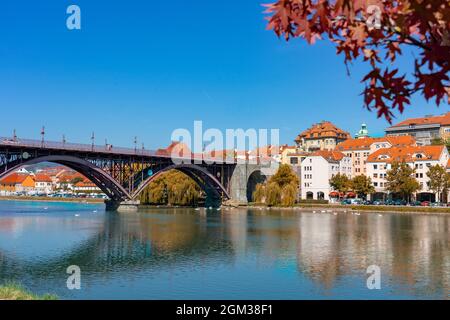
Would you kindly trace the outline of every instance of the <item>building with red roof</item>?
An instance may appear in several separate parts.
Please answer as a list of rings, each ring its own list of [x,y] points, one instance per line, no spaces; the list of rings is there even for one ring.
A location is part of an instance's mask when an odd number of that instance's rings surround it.
[[[53,188],[53,181],[50,176],[41,173],[37,173],[34,177],[35,183],[35,190],[39,193],[43,193],[48,194],[52,192]]]
[[[0,180],[0,193],[5,195],[16,192],[29,192],[35,189],[35,182],[32,176],[28,174],[13,173]]]
[[[328,121],[323,121],[313,125],[313,126],[299,134],[295,140],[296,143],[299,149],[303,151],[329,150],[333,150],[337,144],[351,138],[351,136],[348,132],[341,129],[332,123]]]
[[[338,174],[346,175],[348,178],[352,178],[352,165],[351,158],[346,156],[344,153],[334,150],[319,150],[306,157],[301,164],[301,195],[302,199],[327,200],[334,200],[330,196],[334,190],[330,186],[329,181],[332,177]]]
[[[386,135],[391,136],[411,135],[416,138],[418,145],[430,145],[433,139],[441,139],[445,140],[450,139],[450,112],[440,115],[430,115],[419,118],[412,118],[408,119],[386,129]]]
[[[415,146],[416,144],[414,137],[407,135],[403,136],[398,136],[375,138],[367,137],[355,139],[349,139],[337,145],[336,150],[342,152],[352,159],[352,176],[366,174],[366,163],[369,155],[381,149],[394,147],[411,146]]]
[[[405,162],[415,170],[414,175],[420,185],[420,189],[415,196],[420,201],[426,200],[431,201],[436,200],[436,196],[429,186],[430,180],[426,174],[431,166],[440,165],[447,168],[450,158],[449,152],[446,147],[442,145],[434,145],[432,146],[417,146],[393,147],[379,150],[370,155],[367,160],[367,174],[371,179],[375,188],[376,193],[375,197],[386,198],[387,192],[387,179],[386,181],[387,172],[391,169],[394,162],[400,163]]]

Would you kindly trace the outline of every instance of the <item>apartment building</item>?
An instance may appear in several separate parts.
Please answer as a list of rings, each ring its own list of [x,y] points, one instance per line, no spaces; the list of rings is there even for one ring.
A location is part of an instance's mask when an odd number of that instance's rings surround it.
[[[346,156],[344,153],[337,151],[331,151],[323,150],[321,151],[317,151],[309,156],[307,156],[301,164],[301,199],[330,200],[330,193],[334,190],[330,187],[329,180],[338,173],[347,175],[350,179],[352,176],[352,165],[351,158]]]
[[[415,196],[418,201],[436,201],[436,196],[429,186],[429,180],[427,173],[430,167],[438,164],[442,166],[447,167],[450,159],[448,151],[446,147],[437,145],[438,146],[420,146],[394,147],[382,149],[370,154],[367,160],[367,174],[372,180],[375,189],[374,200],[379,199],[386,199],[388,196],[386,176],[391,167],[393,162],[406,162],[410,167],[415,169],[415,176],[421,187]]]
[[[48,175],[42,174],[37,174],[34,176],[35,186],[35,191],[39,193],[43,193],[48,194],[52,192],[53,188],[53,183],[52,179]]]
[[[339,143],[351,138],[349,133],[339,128],[331,122],[327,121],[322,121],[321,123],[315,124],[310,128],[306,130],[299,134],[295,140],[298,148],[302,151],[311,152],[319,150],[333,150]]]
[[[431,115],[420,118],[412,118],[406,120],[386,129],[386,135],[388,136],[411,135],[415,137],[418,145],[430,145],[433,139],[439,138],[445,140],[450,139],[450,111],[444,114],[435,116]]]
[[[406,136],[374,138],[368,137],[353,139],[349,139],[337,145],[336,150],[343,153],[352,160],[352,176],[358,176],[356,175],[366,174],[366,162],[369,155],[381,149],[385,148],[409,146],[416,146],[416,141],[412,136],[404,135]]]

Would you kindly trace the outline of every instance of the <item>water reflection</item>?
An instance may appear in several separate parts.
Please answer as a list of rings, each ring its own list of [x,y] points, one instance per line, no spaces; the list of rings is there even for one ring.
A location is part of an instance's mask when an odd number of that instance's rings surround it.
[[[217,211],[185,209],[156,209],[123,215],[103,213],[101,208],[84,207],[62,212],[49,206],[45,213],[38,210],[23,213],[19,204],[0,204],[0,281],[16,279],[37,290],[55,292],[64,298],[194,298],[273,298],[277,299],[316,298],[429,298],[449,299],[450,282],[449,217],[436,215],[374,214],[320,213],[292,211],[267,211],[238,209]],[[64,287],[67,267],[74,264],[81,267],[86,290],[70,293]],[[380,266],[382,271],[382,290],[375,292],[365,287],[366,267],[374,264]],[[17,205],[17,213],[5,213],[2,207]]]

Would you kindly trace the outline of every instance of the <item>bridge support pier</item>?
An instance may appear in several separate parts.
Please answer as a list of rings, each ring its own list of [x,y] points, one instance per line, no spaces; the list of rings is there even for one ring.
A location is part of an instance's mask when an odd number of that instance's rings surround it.
[[[139,200],[135,201],[130,200],[126,201],[124,201],[106,200],[105,203],[106,207],[106,211],[113,211],[126,213],[129,212],[136,212],[140,203],[141,202]]]

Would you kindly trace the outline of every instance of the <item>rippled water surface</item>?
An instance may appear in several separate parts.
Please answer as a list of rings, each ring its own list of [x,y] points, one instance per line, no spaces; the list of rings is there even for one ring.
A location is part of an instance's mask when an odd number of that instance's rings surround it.
[[[231,209],[227,210],[153,209],[127,214],[105,213],[103,205],[64,203],[18,202],[0,201],[0,283],[12,280],[18,281],[36,293],[52,292],[64,299],[400,299],[448,299],[450,290],[450,242],[449,235],[450,219],[449,215],[365,214],[356,215],[349,213]],[[381,270],[381,290],[368,290],[366,283],[367,277],[366,268],[371,265],[378,265]],[[81,290],[68,290],[66,268],[71,265],[78,265],[81,269]]]

